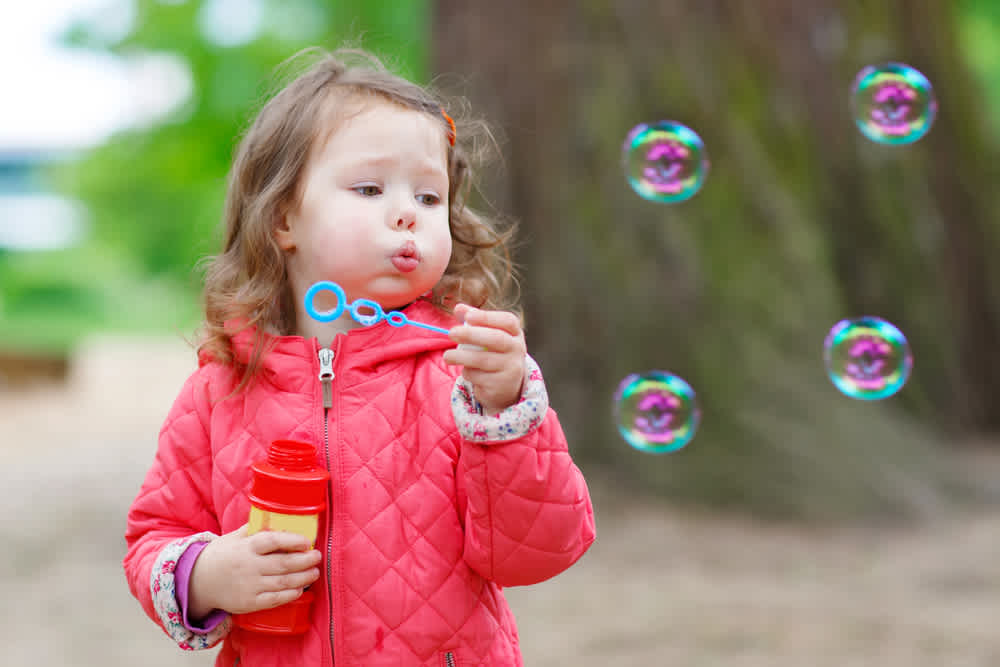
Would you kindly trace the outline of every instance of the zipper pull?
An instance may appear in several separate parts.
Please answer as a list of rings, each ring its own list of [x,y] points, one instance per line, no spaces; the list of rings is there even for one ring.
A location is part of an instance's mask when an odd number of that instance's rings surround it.
[[[320,366],[320,371],[318,376],[322,386],[323,392],[323,400],[324,408],[328,409],[332,407],[332,381],[334,377],[333,363],[335,354],[330,348],[323,348],[319,350],[318,355]]]

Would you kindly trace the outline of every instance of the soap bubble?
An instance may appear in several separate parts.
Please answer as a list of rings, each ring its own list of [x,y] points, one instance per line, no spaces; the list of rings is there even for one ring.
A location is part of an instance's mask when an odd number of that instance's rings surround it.
[[[855,122],[862,133],[873,141],[884,144],[907,144],[920,140],[930,129],[937,114],[937,102],[930,82],[921,72],[907,65],[899,63],[889,63],[877,66],[867,66],[858,73],[851,90],[851,107]]]
[[[688,444],[694,436],[700,422],[700,412],[694,391],[682,378],[667,372],[655,370],[640,374],[630,374],[621,381],[614,396],[614,410],[618,430],[629,445],[640,451],[654,453],[663,453],[676,451]]]
[[[683,201],[693,196],[701,189],[709,169],[709,162],[704,144],[699,136],[688,127],[673,121],[662,121],[654,123],[643,123],[636,126],[628,133],[623,145],[623,159],[627,180],[636,193],[648,200],[660,203],[671,203]]]
[[[864,400],[876,400],[888,397],[899,391],[907,381],[912,369],[913,361],[908,342],[900,330],[890,323],[876,316],[842,320],[833,326],[824,341],[824,358],[828,375],[836,387],[848,397]]]

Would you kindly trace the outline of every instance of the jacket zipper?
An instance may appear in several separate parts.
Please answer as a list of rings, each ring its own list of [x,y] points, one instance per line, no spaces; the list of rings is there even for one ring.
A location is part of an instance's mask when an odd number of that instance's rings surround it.
[[[332,407],[332,383],[334,376],[334,370],[333,365],[335,354],[333,350],[328,348],[322,348],[317,352],[320,366],[319,379],[322,387],[323,399],[323,430],[324,452],[327,470],[331,470],[328,421],[329,411]],[[328,601],[330,613],[329,632],[329,639],[332,662],[336,663],[334,651],[334,605],[332,587],[332,567],[333,529],[333,478],[332,473],[327,492],[327,512],[328,530],[326,552],[326,568]]]
[[[446,667],[455,667],[456,664],[453,652],[448,651],[444,655],[445,663]]]

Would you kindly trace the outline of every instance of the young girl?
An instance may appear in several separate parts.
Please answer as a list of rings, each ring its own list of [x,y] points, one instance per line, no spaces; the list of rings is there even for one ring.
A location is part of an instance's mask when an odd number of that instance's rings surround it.
[[[227,199],[223,251],[208,264],[205,289],[206,318],[198,368],[185,383],[161,430],[156,458],[128,514],[124,565],[131,590],[151,617],[184,649],[207,648],[224,641],[216,665],[430,666],[521,665],[517,629],[501,588],[544,581],[571,566],[594,541],[593,511],[585,481],[572,460],[537,365],[527,354],[519,316],[501,309],[510,268],[503,235],[465,204],[470,178],[468,141],[431,93],[389,72],[375,58],[356,52],[325,55],[266,103],[242,140],[232,168]],[[289,532],[247,532],[251,467],[278,438],[315,443],[318,463],[330,472],[327,504],[314,550],[305,538]],[[348,302],[368,298],[387,310],[402,310],[409,319],[449,329],[449,335],[384,321],[362,328],[348,314],[326,324],[307,315],[304,294],[318,280],[342,285]],[[309,631],[297,636],[270,635],[237,628],[229,616],[277,606],[298,598],[306,587],[315,593]],[[317,297],[317,310],[338,305]]]

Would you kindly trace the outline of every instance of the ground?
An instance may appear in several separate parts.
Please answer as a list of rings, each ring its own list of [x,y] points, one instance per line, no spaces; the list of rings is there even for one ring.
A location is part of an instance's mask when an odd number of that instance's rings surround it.
[[[698,667],[995,667],[1000,664],[1000,507],[944,515],[914,525],[890,527],[774,525],[750,519],[683,512],[657,502],[632,500],[596,478],[593,482],[599,539],[575,567],[545,584],[506,591],[519,621],[526,666],[647,667],[654,665]],[[192,367],[192,352],[177,341],[103,340],[87,342],[72,359],[68,381],[0,391],[0,472],[6,554],[0,561],[0,642],[5,666],[211,665],[212,653],[182,653],[145,617],[127,589],[122,570],[124,516],[152,456],[156,432],[181,381]]]

